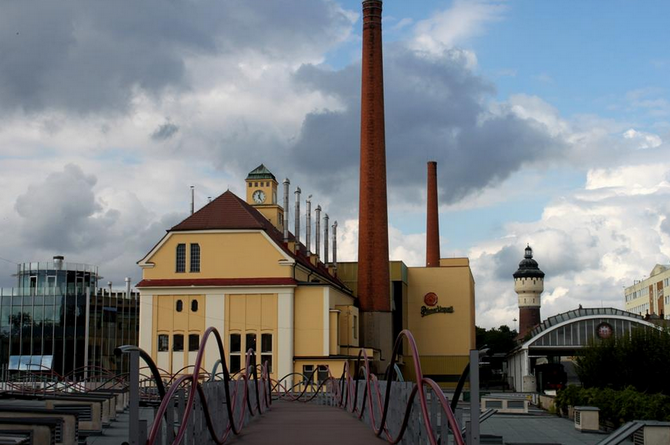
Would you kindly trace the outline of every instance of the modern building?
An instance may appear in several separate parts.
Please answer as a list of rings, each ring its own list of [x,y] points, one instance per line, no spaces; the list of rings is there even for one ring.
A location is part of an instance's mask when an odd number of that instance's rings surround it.
[[[580,308],[549,317],[530,331],[527,339],[513,350],[507,357],[507,368],[510,387],[514,391],[532,392],[550,389],[546,384],[546,376],[542,376],[542,368],[541,361],[556,364],[560,363],[561,357],[578,356],[581,349],[610,338],[628,335],[637,327],[659,329],[656,325],[649,322],[639,315],[613,308],[584,308]]]
[[[18,287],[11,289],[0,289],[0,368],[4,371],[19,371],[23,370],[55,372],[63,376],[88,376],[104,372],[119,373],[124,371],[122,364],[114,354],[114,348],[124,344],[137,344],[138,306],[138,293],[122,291],[113,292],[109,289],[99,289],[98,267],[85,264],[65,262],[63,256],[55,256],[52,262],[36,262],[19,264],[17,272]]]
[[[541,322],[540,310],[541,306],[541,294],[544,288],[543,283],[545,274],[539,268],[537,261],[533,259],[533,252],[531,247],[527,245],[522,261],[519,263],[519,267],[513,275],[515,284],[515,291],[518,295],[519,317],[519,338],[523,339],[531,330]]]
[[[657,264],[651,271],[648,278],[641,280],[636,280],[633,285],[625,288],[624,293],[624,299],[625,309],[630,312],[645,316],[663,319],[668,317],[665,308],[670,302],[670,293],[664,290],[670,287],[670,265]]]

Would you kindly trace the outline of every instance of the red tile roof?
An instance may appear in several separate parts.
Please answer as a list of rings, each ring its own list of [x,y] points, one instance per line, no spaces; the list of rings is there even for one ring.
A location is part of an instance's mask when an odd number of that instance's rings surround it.
[[[145,279],[138,283],[135,287],[178,287],[201,286],[275,286],[296,285],[297,281],[292,278],[282,277],[276,277],[274,278],[198,278],[194,279],[190,278],[178,279]]]
[[[326,266],[320,261],[316,267],[305,254],[306,248],[301,244],[298,253],[293,253],[286,245],[283,240],[283,233],[279,230],[257,210],[246,202],[228,190],[180,223],[170,229],[170,231],[215,230],[230,230],[237,229],[264,230],[268,235],[287,255],[306,268],[331,281],[342,288],[347,288],[340,280],[330,274]],[[289,232],[289,240],[295,243],[295,236]]]

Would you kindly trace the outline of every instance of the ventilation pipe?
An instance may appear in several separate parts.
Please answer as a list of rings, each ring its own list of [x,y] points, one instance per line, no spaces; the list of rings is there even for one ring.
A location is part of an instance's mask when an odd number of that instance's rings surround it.
[[[337,222],[335,220],[332,226],[332,241],[333,259],[332,263],[333,267],[333,276],[334,274],[336,277],[337,270]]]
[[[295,234],[294,232],[296,243],[296,253],[299,249],[300,237],[300,198],[301,190],[298,186],[294,192],[295,194]]]
[[[64,256],[60,255],[58,255],[53,257],[54,269],[58,270],[62,270],[64,258]]]
[[[194,212],[194,186],[192,185],[190,186],[191,192],[191,216]]]
[[[306,243],[305,241],[306,249],[306,255],[310,257],[311,247],[311,201],[312,195],[309,195],[306,200]]]
[[[329,234],[328,230],[329,218],[328,214],[324,214],[324,218],[323,216],[324,222],[324,257],[323,262],[324,264],[328,264],[328,234]]]
[[[289,238],[288,222],[289,220],[289,190],[290,180],[286,177],[283,182],[284,188],[284,195],[283,204],[284,208],[283,219],[283,228],[284,242],[288,244]]]
[[[317,257],[317,259],[320,255],[320,229],[321,209],[320,205],[317,205],[315,212],[315,253]]]

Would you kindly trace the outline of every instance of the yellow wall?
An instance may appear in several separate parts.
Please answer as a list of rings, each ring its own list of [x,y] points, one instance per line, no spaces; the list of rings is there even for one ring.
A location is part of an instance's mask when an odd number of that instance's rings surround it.
[[[324,334],[324,286],[302,286],[295,289],[295,300],[294,304],[295,312],[294,322],[295,330],[294,356],[319,356],[324,355],[324,342],[323,338]]]
[[[225,335],[224,342],[228,363],[230,363],[230,333],[237,333],[241,335],[241,364],[243,368],[245,361],[245,351],[251,346],[246,344],[246,334],[252,333],[256,334],[257,343],[256,347],[257,363],[261,363],[261,334],[273,334],[273,347],[272,370],[271,374],[274,379],[277,365],[277,294],[228,294],[226,298],[225,317]]]
[[[201,340],[205,328],[206,301],[204,295],[162,295],[153,297],[153,317],[152,324],[154,328],[151,353],[154,358],[159,357],[159,366],[172,373],[180,370],[175,368],[175,363],[184,365],[194,364],[194,360],[190,360],[189,351],[189,334],[198,334]],[[168,335],[169,341],[169,351],[158,353],[158,335]],[[184,344],[183,351],[173,351],[175,334],[181,334],[184,338]],[[199,307],[195,313],[191,310],[193,301],[197,301]],[[178,313],[176,309],[178,300],[182,302],[182,311]],[[181,368],[178,364],[177,368]]]
[[[143,279],[224,278],[252,278],[275,277],[292,277],[292,268],[277,264],[284,257],[271,242],[261,232],[245,233],[203,233],[173,232],[162,246],[146,261],[154,263],[154,267],[143,269]],[[200,245],[201,256],[200,273],[190,273],[190,243],[196,243]],[[176,246],[181,243],[186,244],[186,273],[176,273]]]
[[[339,337],[341,346],[359,346],[359,337],[360,337],[358,328],[359,316],[359,312],[358,308],[352,305],[336,305],[335,308],[340,310],[339,323],[340,332]]]
[[[409,276],[407,306],[408,327],[416,339],[420,354],[424,356],[449,355],[469,355],[469,350],[475,348],[474,284],[469,267],[462,265],[453,266],[412,268],[408,269]],[[425,305],[424,296],[430,292],[435,292],[438,297],[438,305],[444,307],[453,306],[454,313],[437,313],[421,317],[421,307]]]

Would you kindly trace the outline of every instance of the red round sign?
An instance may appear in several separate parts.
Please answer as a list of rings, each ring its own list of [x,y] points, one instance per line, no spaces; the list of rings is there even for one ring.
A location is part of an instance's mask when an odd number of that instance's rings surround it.
[[[431,292],[428,292],[424,297],[424,302],[427,306],[431,306],[432,307],[436,305],[438,301],[438,297],[435,293]]]

